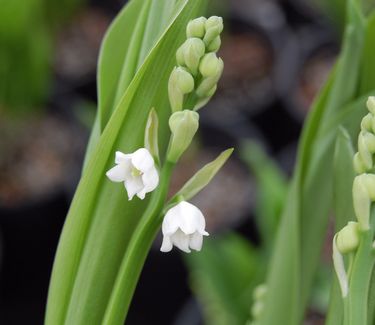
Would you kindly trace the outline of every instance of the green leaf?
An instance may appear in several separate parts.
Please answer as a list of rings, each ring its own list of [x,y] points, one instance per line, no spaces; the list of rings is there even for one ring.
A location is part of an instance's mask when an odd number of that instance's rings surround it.
[[[280,169],[270,157],[268,157],[261,147],[257,143],[248,141],[241,144],[241,158],[248,164],[255,176],[257,184],[256,214],[257,218],[257,224],[259,225],[262,237],[262,243],[267,248],[272,247],[277,231],[280,218],[286,197],[288,187],[287,184],[286,177]]]
[[[334,199],[335,221],[335,226],[336,232],[340,230],[350,221],[355,221],[352,196],[352,186],[355,175],[353,164],[354,148],[353,150],[352,141],[348,132],[344,127],[340,127],[337,135],[333,162],[334,164],[334,177],[333,181],[334,187]]]
[[[104,38],[99,57],[98,68],[98,112],[95,124],[91,134],[88,148],[87,148],[85,161],[87,161],[89,156],[96,145],[98,140],[115,108],[139,69],[163,32],[184,3],[182,0],[177,1],[161,0],[156,1],[148,0],[133,0],[128,3],[115,19],[108,30]]]
[[[185,184],[173,197],[170,202],[174,202],[178,197],[182,197],[186,200],[189,200],[202,190],[206,186],[207,186],[212,179],[224,164],[230,156],[234,149],[232,148],[224,151],[213,161],[207,164],[195,174],[192,178],[188,180]]]
[[[121,262],[128,243],[147,202],[136,199],[129,201],[124,199],[125,194],[123,186],[111,183],[105,176],[105,172],[113,165],[114,151],[132,152],[143,145],[145,127],[150,107],[155,107],[160,120],[160,146],[163,153],[166,149],[168,130],[167,123],[170,112],[167,91],[167,83],[169,75],[175,63],[174,53],[185,36],[185,26],[190,19],[201,13],[203,1],[187,1],[179,2],[179,10],[174,15],[168,28],[149,54],[131,82],[105,127],[89,158],[76,192],[66,220],[57,251],[50,286],[45,323],[49,325],[68,324],[82,325],[91,324],[100,324]],[[125,23],[121,21],[121,26],[125,27]]]
[[[364,94],[374,89],[375,81],[375,76],[374,72],[375,68],[375,46],[374,48],[375,40],[375,11],[368,19],[366,23],[365,44],[363,54],[361,70],[361,74],[360,93]]]
[[[206,325],[212,325],[245,324],[250,312],[249,307],[249,302],[252,301],[252,293],[256,285],[263,280],[263,269],[261,266],[261,260],[257,251],[250,243],[240,236],[235,234],[228,234],[213,239],[209,238],[205,241],[202,252],[185,255],[185,259],[189,269],[191,287],[201,304]]]
[[[340,127],[337,135],[334,156],[334,183],[333,187],[334,191],[333,195],[335,215],[335,232],[337,232],[343,228],[348,222],[355,219],[353,206],[352,193],[352,186],[355,175],[352,162],[354,154],[354,150],[352,145],[352,141],[348,132],[345,128]],[[332,275],[333,279],[330,296],[330,305],[326,320],[327,325],[341,324],[343,319],[343,305],[341,292],[335,272]]]

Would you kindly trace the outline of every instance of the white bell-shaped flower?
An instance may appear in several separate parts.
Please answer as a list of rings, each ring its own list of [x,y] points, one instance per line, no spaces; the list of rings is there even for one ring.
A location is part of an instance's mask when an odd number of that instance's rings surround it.
[[[127,191],[129,199],[130,201],[136,194],[140,199],[144,199],[146,194],[154,190],[157,186],[159,182],[159,176],[152,156],[148,150],[144,148],[140,148],[131,154],[125,154],[119,151],[116,152],[115,159],[116,166],[110,169],[105,175],[113,182],[123,182]]]
[[[168,211],[165,216],[162,225],[163,241],[160,250],[163,252],[168,252],[172,250],[173,245],[185,252],[190,253],[190,249],[193,249],[197,251],[201,251],[203,240],[203,236],[207,236],[209,235],[205,230],[206,222],[205,224],[205,219],[201,211],[195,206],[185,201],[182,201]]]

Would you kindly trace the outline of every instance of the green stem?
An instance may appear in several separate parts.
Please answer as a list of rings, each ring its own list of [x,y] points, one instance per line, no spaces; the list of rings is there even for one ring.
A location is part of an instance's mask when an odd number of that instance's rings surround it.
[[[147,209],[144,214],[131,239],[127,250],[122,261],[105,313],[102,324],[113,325],[123,325],[141,272],[146,258],[153,241],[160,227],[161,220],[158,217],[164,205],[168,190],[170,179],[174,164],[167,161],[164,166],[160,177],[161,183],[152,197]]]
[[[364,325],[369,324],[368,313],[368,307],[369,289],[371,284],[371,280],[375,259],[374,249],[373,249],[372,244],[374,239],[375,219],[375,208],[372,208],[370,217],[371,223],[370,229],[362,232],[361,235],[361,240],[352,265],[351,274],[349,281],[349,293],[344,299],[344,325]]]

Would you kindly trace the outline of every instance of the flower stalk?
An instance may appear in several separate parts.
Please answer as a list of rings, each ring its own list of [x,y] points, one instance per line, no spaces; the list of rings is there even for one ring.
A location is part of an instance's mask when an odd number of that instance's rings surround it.
[[[153,194],[150,202],[140,221],[130,242],[121,264],[103,320],[103,324],[107,325],[118,324],[123,324],[139,277],[146,258],[150,248],[161,225],[161,219],[159,215],[164,205],[169,186],[170,178],[175,164],[167,161],[163,167],[160,177],[162,181],[158,188]]]

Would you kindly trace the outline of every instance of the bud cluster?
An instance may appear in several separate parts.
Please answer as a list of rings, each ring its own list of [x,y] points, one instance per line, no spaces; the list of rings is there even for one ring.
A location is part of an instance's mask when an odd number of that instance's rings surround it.
[[[359,174],[366,173],[374,171],[374,165],[373,156],[375,153],[375,97],[369,97],[367,102],[367,106],[369,113],[362,119],[361,126],[361,130],[358,139],[358,151],[354,157],[354,165],[355,171]]]
[[[224,65],[222,59],[217,57],[216,53],[220,47],[221,43],[220,35],[223,29],[223,21],[221,17],[213,16],[209,18],[199,17],[189,22],[186,29],[187,40],[180,46],[176,53],[176,60],[178,66],[174,68],[170,76],[168,87],[169,98],[171,106],[173,112],[179,111],[185,108],[197,110],[205,104],[216,91],[217,83],[222,73]],[[191,98],[188,104],[187,95]]]
[[[349,287],[349,283],[348,276],[345,269],[345,263],[343,257],[344,254],[351,254],[356,252],[360,244],[362,234],[370,229],[370,213],[371,203],[375,201],[375,173],[373,156],[375,153],[375,97],[368,97],[367,106],[369,112],[362,120],[360,133],[358,137],[358,152],[354,155],[353,162],[355,171],[358,175],[354,178],[352,191],[353,199],[353,206],[357,222],[350,222],[335,235],[333,241],[333,258],[334,266],[339,282],[343,298],[348,295]]]
[[[353,184],[353,204],[355,213],[361,229],[365,230],[369,229],[370,209],[371,203],[375,201],[375,185],[374,162],[373,156],[375,153],[375,97],[368,97],[367,106],[369,112],[362,120],[360,133],[358,137],[358,151],[354,156],[353,162],[355,171],[360,175],[355,177]]]

